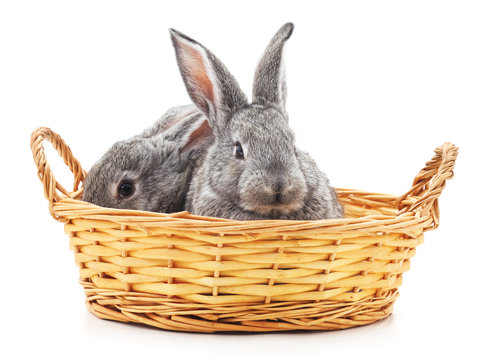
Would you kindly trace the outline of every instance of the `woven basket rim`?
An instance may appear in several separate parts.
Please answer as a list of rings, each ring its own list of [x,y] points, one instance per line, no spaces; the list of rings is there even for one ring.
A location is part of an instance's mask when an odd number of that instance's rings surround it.
[[[368,215],[352,218],[325,219],[307,220],[281,219],[253,220],[236,220],[209,216],[197,215],[185,210],[183,211],[171,213],[164,213],[142,210],[114,208],[100,206],[69,196],[63,195],[60,199],[52,203],[55,204],[69,206],[77,206],[84,209],[93,211],[93,215],[100,214],[108,216],[118,214],[115,216],[128,216],[162,218],[184,218],[190,220],[209,222],[238,223],[236,224],[268,222],[279,224],[320,223],[335,223],[348,222],[354,219],[365,219],[379,216]],[[375,193],[360,190],[340,188],[335,188],[337,193],[366,194],[396,200],[398,197],[389,194]],[[415,203],[419,198],[418,196],[409,196],[399,205],[402,207]],[[398,213],[394,215],[381,215],[382,218],[395,218],[402,215],[401,211],[397,209]],[[80,188],[80,197],[83,191],[82,185]],[[85,214],[84,216],[90,217],[91,214]]]

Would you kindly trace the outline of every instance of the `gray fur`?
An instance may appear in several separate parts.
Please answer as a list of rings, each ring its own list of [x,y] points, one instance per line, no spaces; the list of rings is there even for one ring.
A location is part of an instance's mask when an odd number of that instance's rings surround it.
[[[83,200],[104,207],[131,209],[170,213],[183,210],[186,195],[194,167],[213,140],[212,131],[191,137],[197,129],[206,124],[206,120],[202,113],[193,105],[171,108],[152,126],[143,131],[140,135],[115,143],[90,170],[84,182]],[[135,184],[135,190],[132,195],[124,198],[117,196],[117,189],[121,183],[128,180]]]
[[[249,104],[236,81],[217,57],[199,43],[172,29],[171,34],[180,70],[189,94],[195,104],[207,117],[215,137],[215,142],[209,148],[190,185],[185,204],[186,209],[195,214],[241,220],[264,219],[321,219],[342,217],[342,208],[328,180],[308,154],[296,149],[294,134],[288,125],[288,116],[285,109],[286,91],[282,61],[283,46],[293,31],[293,24],[284,25],[271,40],[256,71],[253,93],[253,102]],[[235,158],[236,142],[240,142],[244,149],[244,159]],[[199,63],[199,57],[203,57],[204,66]],[[207,71],[205,78],[202,69]]]

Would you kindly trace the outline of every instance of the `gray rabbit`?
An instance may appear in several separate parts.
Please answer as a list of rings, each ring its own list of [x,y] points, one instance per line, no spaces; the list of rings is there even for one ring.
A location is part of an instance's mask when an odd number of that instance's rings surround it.
[[[208,147],[215,140],[207,121],[200,111],[194,105],[188,105],[171,109],[152,126],[143,131],[140,135],[115,143],[89,171],[84,182],[83,200],[104,207],[131,209],[170,213],[184,210],[185,198],[193,171]]]
[[[194,175],[186,199],[185,208],[193,214],[241,220],[264,219],[321,219],[342,217],[342,208],[328,180],[308,154],[295,147],[294,133],[289,127],[287,114],[285,109],[286,89],[282,57],[284,44],[293,32],[293,24],[287,23],[278,31],[269,44],[256,70],[253,87],[253,102],[249,103],[236,81],[219,59],[199,43],[175,30],[170,30],[179,68],[191,99],[207,118],[215,139]]]

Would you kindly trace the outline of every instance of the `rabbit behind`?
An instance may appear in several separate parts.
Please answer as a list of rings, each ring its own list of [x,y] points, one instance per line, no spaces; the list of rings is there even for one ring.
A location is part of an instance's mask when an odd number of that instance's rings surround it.
[[[171,108],[152,126],[143,131],[140,135],[115,143],[89,171],[84,182],[83,200],[104,207],[131,209],[170,213],[183,210],[188,187],[195,165],[205,153],[207,148],[213,141],[213,135],[203,114],[193,105]]]
[[[271,40],[256,70],[253,87],[253,102],[249,104],[236,81],[217,57],[196,41],[174,30],[170,31],[177,58],[177,62],[188,92],[195,105],[204,113],[215,136],[215,140],[195,174],[186,199],[185,209],[195,214],[241,220],[264,219],[318,219],[342,217],[342,208],[326,176],[319,169],[310,156],[295,147],[294,133],[288,125],[288,116],[285,109],[286,89],[282,58],[283,47],[293,30],[293,25],[289,23],[283,26]]]

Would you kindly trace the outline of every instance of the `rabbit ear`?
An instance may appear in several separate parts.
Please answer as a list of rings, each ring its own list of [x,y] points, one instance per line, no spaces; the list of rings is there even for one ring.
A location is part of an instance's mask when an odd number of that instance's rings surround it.
[[[172,128],[177,126],[181,126],[181,123],[187,120],[190,115],[195,115],[200,112],[192,105],[185,105],[187,106],[174,107],[170,109],[162,116],[152,125],[144,130],[140,135],[141,137],[145,138],[149,138],[164,133]]]
[[[171,38],[175,49],[178,65],[190,97],[197,106],[207,117],[213,130],[216,130],[225,125],[226,120],[229,119],[230,115],[247,104],[247,99],[234,78],[216,56],[199,43],[174,29],[170,29]]]
[[[193,113],[188,114],[182,119],[178,119],[172,124],[170,128],[165,131],[163,135],[165,140],[175,144],[180,160],[185,161],[199,157],[210,145],[214,139],[212,131],[207,120],[196,108]]]
[[[205,151],[208,146],[210,145],[213,140],[213,135],[212,130],[209,125],[207,120],[202,118],[204,120],[196,124],[196,126],[192,127],[191,131],[188,136],[184,138],[183,145],[181,148],[181,152],[186,152],[190,153],[201,150]]]
[[[253,102],[262,104],[268,102],[279,105],[284,110],[286,98],[286,87],[283,62],[282,57],[284,45],[291,35],[293,31],[294,27],[292,23],[285,23],[278,31],[271,40],[264,53],[259,63],[255,74],[253,88]]]

